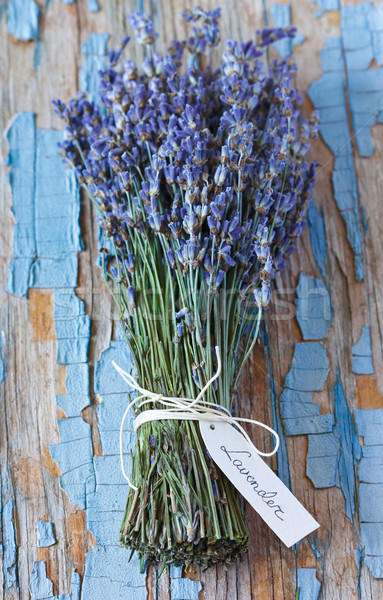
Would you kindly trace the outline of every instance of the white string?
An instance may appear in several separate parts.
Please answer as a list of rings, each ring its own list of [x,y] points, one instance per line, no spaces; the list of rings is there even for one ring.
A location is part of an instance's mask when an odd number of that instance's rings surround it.
[[[122,369],[112,360],[113,366],[127,384],[141,394],[131,402],[126,409],[121,422],[120,431],[120,456],[122,472],[129,485],[133,490],[138,491],[137,487],[131,482],[125,470],[123,447],[123,431],[126,418],[132,407],[141,408],[148,404],[159,404],[167,408],[145,410],[136,416],[134,427],[135,433],[140,426],[147,422],[163,420],[186,420],[215,422],[220,421],[234,425],[258,454],[266,457],[274,455],[277,451],[280,443],[279,436],[276,431],[264,423],[251,419],[232,416],[228,409],[201,399],[207,390],[220,375],[222,367],[219,348],[215,347],[218,365],[217,372],[206,384],[195,399],[168,397],[145,389],[140,386],[133,376]],[[252,442],[248,434],[240,424],[242,422],[250,423],[262,427],[271,433],[275,437],[276,443],[274,449],[268,453],[260,451]]]

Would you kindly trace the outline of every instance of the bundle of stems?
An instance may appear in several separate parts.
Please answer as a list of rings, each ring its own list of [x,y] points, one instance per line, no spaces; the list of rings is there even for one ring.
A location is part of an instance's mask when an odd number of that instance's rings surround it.
[[[135,377],[143,389],[177,398],[195,398],[217,371],[217,346],[222,363],[221,375],[205,392],[204,400],[232,412],[240,374],[257,340],[263,310],[269,304],[271,282],[292,251],[305,224],[305,216],[315,177],[315,164],[304,161],[310,138],[317,134],[317,114],[305,121],[299,111],[301,96],[294,85],[296,67],[291,60],[274,61],[268,70],[262,59],[263,48],[274,41],[294,34],[294,30],[268,29],[257,32],[255,41],[243,43],[228,40],[218,68],[213,67],[219,39],[219,9],[207,12],[199,8],[184,15],[193,28],[187,43],[175,41],[163,56],[152,51],[156,36],[149,15],[136,13],[128,19],[146,52],[141,72],[130,59],[115,69],[128,39],[109,55],[109,65],[100,74],[100,99],[91,103],[84,94],[78,94],[67,106],[56,100],[55,110],[66,122],[68,137],[62,145],[63,156],[96,206],[104,237],[101,250],[104,279],[119,308],[120,323],[134,360]],[[131,462],[131,479],[137,489],[130,489],[121,530],[120,544],[138,552],[143,562],[183,565],[196,564],[204,568],[217,563],[229,563],[247,549],[249,541],[243,503],[237,491],[214,464],[205,447],[196,421],[163,420],[144,423],[137,431],[135,452]]]

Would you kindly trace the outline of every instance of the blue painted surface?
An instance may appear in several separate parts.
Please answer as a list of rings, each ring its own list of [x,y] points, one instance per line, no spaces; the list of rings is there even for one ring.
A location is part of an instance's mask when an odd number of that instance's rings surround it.
[[[328,250],[327,245],[326,233],[323,215],[322,211],[319,210],[312,199],[308,207],[307,216],[310,238],[312,251],[316,264],[324,279],[326,278],[326,263]]]
[[[362,259],[362,235],[359,217],[357,184],[352,152],[351,132],[349,128],[346,104],[345,90],[346,84],[345,65],[342,50],[341,38],[327,38],[326,43],[326,48],[321,51],[321,56],[323,75],[309,87],[308,94],[314,105],[320,111],[320,131],[323,139],[335,156],[332,178],[334,197],[347,229],[347,237],[353,250],[356,278],[359,282],[364,276],[364,271]]]
[[[317,600],[321,589],[321,585],[316,576],[316,569],[312,568],[297,568],[297,587],[299,591],[298,600]]]
[[[56,539],[54,534],[53,527],[52,523],[40,520],[39,520],[37,524],[38,534],[38,547],[49,547],[56,544]]]
[[[299,343],[295,345],[294,355],[291,368],[285,379],[285,387],[297,391],[318,391],[322,390],[328,374],[328,360],[325,347],[321,342],[308,342],[306,343]]]
[[[129,554],[125,549],[114,546],[94,546],[92,551],[87,553],[86,568],[82,588],[81,600],[104,600],[107,598],[126,600],[146,600],[147,596],[145,583],[146,575],[139,574],[139,567],[138,560],[133,557],[131,563],[128,562]]]
[[[361,448],[356,431],[355,424],[348,406],[344,390],[341,382],[339,378],[334,388],[334,399],[336,426],[334,431],[339,441],[339,446],[338,477],[339,481],[338,486],[342,491],[345,499],[346,515],[351,522],[356,512],[356,493],[355,466],[361,458]]]
[[[359,487],[359,517],[361,525],[362,540],[364,548],[364,561],[375,578],[383,578],[383,409],[371,409],[369,410],[355,410],[355,419],[359,435],[364,438],[364,446],[361,450],[362,454],[358,469]]]
[[[97,12],[101,9],[97,0],[87,0],[87,2],[88,8],[90,12]],[[74,4],[75,2],[75,0],[63,0],[63,3],[69,5]]]
[[[44,40],[38,39],[36,42],[33,57],[33,66],[35,71],[36,71],[40,68],[41,64],[43,51],[45,46],[45,44]]]
[[[271,7],[270,12],[276,27],[287,28],[291,26],[291,9],[290,4],[273,4]],[[272,44],[282,58],[293,54],[294,48],[295,46],[304,42],[305,36],[301,33],[297,33],[294,38],[285,38]]]
[[[332,432],[334,425],[334,415],[320,415],[319,404],[312,404],[312,392],[322,390],[328,374],[328,360],[324,344],[317,342],[307,342],[296,344],[291,368],[285,379],[284,389],[280,397],[280,407],[283,420],[285,435],[320,434]]]
[[[348,82],[349,100],[354,131],[360,156],[368,157],[372,155],[375,148],[370,128],[378,122],[382,122],[383,98],[383,69],[369,69],[371,61],[375,60],[378,65],[383,66],[383,10],[381,6],[375,8],[370,1],[353,6],[343,6],[341,12],[341,31],[345,60],[348,72]]]
[[[316,488],[324,488],[337,486],[338,482],[339,439],[334,432],[318,435],[312,435],[308,437],[308,451],[306,461],[306,474],[313,483]]]
[[[29,587],[32,600],[80,600],[81,582],[79,574],[74,571],[72,573],[70,594],[61,594],[57,596],[53,596],[53,585],[51,580],[47,576],[45,561],[39,561],[34,563]]]
[[[187,578],[182,578],[180,577],[176,578],[172,577],[171,582],[171,600],[198,600],[198,594],[202,587],[200,582],[193,581]]]
[[[33,0],[9,0],[7,10],[7,27],[10,34],[22,41],[26,41],[38,39],[39,35],[39,22],[40,6]]]
[[[315,5],[319,5],[322,9],[315,11],[315,13],[316,17],[320,17],[326,12],[332,11],[339,10],[340,6],[339,0],[311,0]]]
[[[367,325],[363,327],[361,336],[356,344],[352,348],[352,369],[355,374],[373,374],[374,370],[372,358],[372,349],[371,342],[370,327]]]
[[[104,68],[106,63],[107,45],[109,34],[105,33],[92,33],[86,42],[81,47],[82,52],[85,56],[85,61],[83,66],[80,71],[80,83],[81,89],[87,92],[92,100],[98,100],[98,91],[99,81],[98,72]]]
[[[9,177],[13,199],[13,211],[16,222],[14,229],[13,254],[9,267],[7,286],[7,292],[26,297],[29,287],[46,288],[73,288],[77,283],[77,253],[82,247],[79,223],[80,200],[78,187],[73,174],[64,169],[62,165],[57,144],[62,138],[62,133],[54,131],[35,129],[34,113],[19,113],[6,131],[9,147],[7,162],[11,167]]]
[[[6,364],[7,356],[5,342],[5,338],[4,331],[1,330],[0,335],[0,384],[5,380],[6,376]]]
[[[97,12],[101,9],[97,0],[87,0],[88,8],[90,12]]]
[[[29,587],[32,600],[42,600],[53,597],[53,586],[52,581],[47,578],[46,567],[45,561],[38,561],[34,563],[30,581],[30,585]]]
[[[270,11],[271,15],[274,21],[275,26],[283,28],[289,27],[291,24],[291,9],[289,4],[272,4]],[[291,38],[285,38],[283,39],[273,43],[273,45],[282,58],[292,54],[293,50],[293,44]]]
[[[333,391],[335,414],[335,424],[332,432],[321,435],[313,435],[308,437],[308,450],[306,462],[306,473],[316,488],[337,487],[341,489],[345,499],[345,507],[346,515],[352,523],[356,512],[356,498],[357,494],[355,472],[355,468],[361,457],[361,449],[352,416],[348,406],[341,381],[338,379]]]
[[[16,535],[13,515],[14,511],[14,492],[12,482],[9,477],[8,470],[1,472],[0,485],[0,521],[2,525],[2,543],[0,547],[2,558],[2,569],[4,580],[5,588],[8,589],[18,584],[17,554]]]
[[[304,340],[317,340],[325,338],[332,320],[331,313],[331,305],[329,295],[326,288],[321,280],[310,276],[301,272],[296,292],[298,297],[295,302],[297,307],[296,316]]]

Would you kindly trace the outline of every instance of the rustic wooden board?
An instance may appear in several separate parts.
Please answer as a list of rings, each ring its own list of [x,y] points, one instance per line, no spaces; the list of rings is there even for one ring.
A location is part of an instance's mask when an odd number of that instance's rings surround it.
[[[17,545],[18,587],[2,588],[5,600],[30,598],[28,589],[34,561],[45,560],[55,594],[68,593],[72,568],[83,576],[86,552],[92,548],[95,539],[86,529],[84,511],[71,504],[59,483],[59,470],[49,451],[49,445],[59,442],[56,419],[63,416],[56,406],[55,394],[65,392],[65,366],[57,366],[52,290],[30,289],[26,300],[7,293],[0,285],[0,327],[4,336],[3,357],[6,363],[6,379],[1,386],[0,455],[2,473],[7,463],[14,502],[13,514]],[[331,298],[334,319],[325,341],[330,367],[324,392],[316,392],[315,402],[320,402],[321,414],[335,413],[333,387],[338,378],[343,384],[349,409],[383,408],[383,373],[382,350],[383,312],[383,206],[381,200],[383,147],[382,128],[378,125],[373,128],[374,152],[370,158],[360,158],[353,139],[352,146],[361,204],[368,227],[363,240],[364,281],[356,282],[352,251],[346,237],[345,226],[334,201],[331,177],[334,156],[321,139],[314,143],[312,153],[321,163],[314,201],[323,209],[328,253],[326,284]],[[373,577],[367,566],[356,564],[354,550],[362,543],[357,513],[352,524],[345,516],[345,499],[340,488],[316,489],[306,475],[307,435],[286,437],[292,488],[321,524],[313,550],[308,540],[303,541],[295,552],[282,546],[257,515],[249,510],[251,548],[244,561],[225,570],[221,568],[189,575],[202,581],[200,600],[292,600],[297,591],[297,568],[314,568],[321,585],[321,598],[332,600],[377,600],[383,597],[383,581]],[[1,58],[0,115],[2,130],[17,111],[34,111],[38,128],[62,128],[51,108],[51,98],[68,99],[79,87],[79,68],[83,62],[81,46],[92,32],[111,32],[111,43],[117,43],[127,31],[125,16],[139,7],[135,1],[101,0],[101,12],[90,13],[85,0],[69,6],[57,0],[46,4],[41,2],[39,53],[40,65],[35,69],[36,42],[20,42],[8,34],[4,15],[0,22],[0,54]],[[272,423],[270,376],[274,383],[277,401],[283,389],[284,379],[291,366],[295,343],[303,341],[295,316],[285,318],[286,311],[276,299],[293,302],[300,272],[319,277],[307,229],[288,269],[278,279],[272,305],[265,320],[269,338],[269,355],[261,346],[255,350],[241,384],[242,411],[261,421]],[[94,265],[97,252],[92,210],[84,199],[80,218],[86,249],[79,253],[79,286],[76,290],[93,322],[89,356],[91,371],[113,335],[112,305]],[[301,90],[305,90],[322,75],[319,53],[327,38],[340,36],[340,10],[328,12],[318,19],[314,14],[317,7],[307,0],[292,1],[292,21],[307,38],[295,51]],[[263,25],[273,2],[256,0],[225,0],[222,21],[222,37],[249,38]],[[144,8],[153,15],[161,43],[186,35],[180,13],[193,5],[188,1],[143,1]],[[6,177],[7,167],[2,163],[0,175],[1,197],[0,213],[1,225],[0,281],[5,283],[12,250],[13,225],[11,192]],[[351,346],[357,342],[366,323],[371,329],[375,375],[353,375],[351,367]],[[48,548],[37,548],[36,524],[39,519],[53,522],[58,543]],[[148,599],[170,600],[169,577],[165,574],[156,587],[155,574],[151,569],[147,577]],[[94,456],[101,454],[94,397],[82,417],[91,424]],[[4,159],[9,148],[3,138],[0,147]],[[304,106],[307,113],[313,107],[305,94]],[[275,457],[270,463],[276,468]]]

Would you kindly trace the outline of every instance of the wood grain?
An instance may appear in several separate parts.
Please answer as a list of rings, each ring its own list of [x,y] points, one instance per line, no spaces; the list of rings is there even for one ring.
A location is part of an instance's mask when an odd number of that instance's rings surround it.
[[[25,600],[30,597],[28,587],[34,560],[45,560],[55,593],[68,593],[73,567],[83,576],[86,551],[92,548],[92,536],[86,530],[84,512],[71,504],[59,485],[57,465],[50,456],[48,446],[58,442],[55,394],[64,392],[65,368],[55,363],[56,345],[54,333],[52,292],[48,290],[29,290],[28,300],[9,295],[0,285],[0,327],[4,332],[7,357],[7,378],[1,386],[0,457],[2,468],[7,464],[15,495],[15,518],[19,588],[2,589],[4,600]],[[333,198],[331,179],[333,155],[320,139],[314,144],[311,152],[321,163],[315,197],[317,205],[323,207],[328,249],[328,274],[326,280],[333,308],[333,322],[326,340],[330,371],[324,392],[316,394],[323,413],[334,413],[334,401],[330,392],[338,376],[343,383],[349,408],[383,408],[383,262],[382,251],[383,227],[382,180],[383,140],[380,125],[373,129],[375,152],[371,158],[361,158],[353,146],[361,205],[365,212],[368,228],[364,238],[365,279],[360,283],[355,282],[352,251],[346,237],[345,227]],[[378,600],[383,597],[383,581],[374,578],[364,565],[359,573],[354,554],[359,542],[357,521],[352,525],[345,515],[344,497],[338,488],[316,489],[306,475],[307,435],[286,438],[293,491],[321,524],[315,545],[321,558],[316,558],[308,540],[303,541],[295,552],[284,547],[256,514],[248,510],[252,546],[243,561],[226,569],[219,568],[200,574],[203,587],[199,600],[290,600],[295,598],[297,568],[314,567],[322,585],[321,598],[328,600]],[[33,68],[35,42],[18,42],[8,35],[4,16],[0,22],[1,83],[0,88],[0,117],[2,130],[14,114],[23,110],[35,112],[38,127],[62,128],[51,108],[51,98],[67,99],[77,91],[82,60],[81,46],[92,32],[111,32],[111,44],[118,42],[126,32],[125,16],[139,7],[135,1],[102,0],[100,13],[90,14],[85,0],[67,6],[58,0],[42,5],[40,25],[41,66]],[[111,301],[94,266],[97,251],[91,206],[83,201],[81,220],[86,249],[79,254],[79,286],[77,292],[92,319],[92,336],[89,357],[92,368],[111,338],[114,326]],[[293,23],[305,33],[306,41],[296,49],[300,86],[303,91],[321,75],[320,52],[328,36],[339,36],[339,11],[327,12],[320,20],[315,17],[313,4],[305,0],[293,0],[292,5]],[[274,302],[266,315],[272,375],[278,399],[291,364],[295,343],[303,340],[295,318],[285,318]],[[242,411],[263,422],[272,423],[270,399],[270,367],[264,348],[258,347],[250,360],[241,384]],[[222,37],[249,39],[263,24],[272,2],[268,0],[264,5],[258,0],[226,0],[223,7]],[[153,15],[161,44],[166,45],[172,38],[186,35],[180,13],[194,4],[181,0],[144,0],[143,7]],[[300,271],[320,277],[312,253],[307,229],[289,267],[277,281],[274,295],[292,302]],[[1,215],[0,280],[5,283],[12,250],[13,218],[10,211],[12,201],[3,160],[0,173]],[[356,343],[366,322],[371,324],[374,376],[355,376],[351,370],[351,346]],[[39,518],[54,522],[59,543],[47,549],[37,549],[36,523]],[[169,578],[165,574],[156,590],[154,571],[148,573],[148,599],[170,600]],[[101,454],[95,409],[96,397],[84,418],[91,424],[94,454]],[[307,114],[312,107],[306,94],[303,106]],[[0,139],[2,158],[7,154],[6,142]],[[203,6],[212,7],[215,3],[208,1]],[[275,458],[269,462],[276,468]]]

